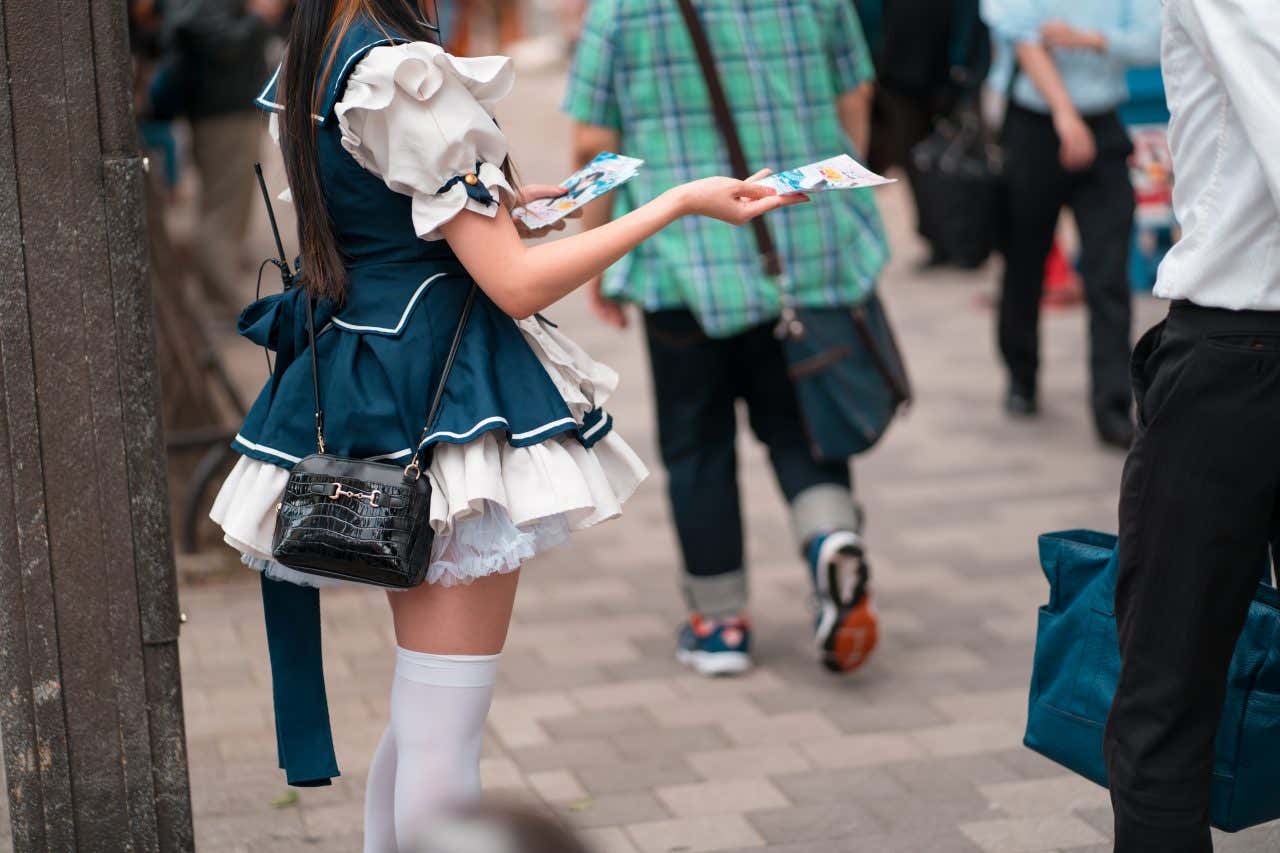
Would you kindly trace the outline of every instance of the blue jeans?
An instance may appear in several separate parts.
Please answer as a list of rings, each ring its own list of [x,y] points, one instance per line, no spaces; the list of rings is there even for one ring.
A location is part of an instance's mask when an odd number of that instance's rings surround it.
[[[710,339],[687,309],[647,312],[645,322],[655,394],[661,455],[668,474],[668,490],[693,609],[704,612],[744,607],[743,546],[735,443],[737,428],[736,401],[744,400],[753,433],[767,446],[777,481],[792,510],[793,524],[800,548],[813,536],[834,529],[857,529],[860,514],[853,500],[850,470],[847,461],[819,462],[813,458],[781,344],[773,335],[772,324],[761,325],[726,339]],[[708,592],[700,602],[698,591],[709,587],[697,581],[718,578],[734,591],[726,595]]]

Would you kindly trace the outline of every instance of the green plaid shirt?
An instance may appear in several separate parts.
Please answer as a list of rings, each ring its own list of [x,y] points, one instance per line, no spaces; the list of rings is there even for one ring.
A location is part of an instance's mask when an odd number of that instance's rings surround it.
[[[620,131],[621,153],[647,161],[637,177],[615,194],[614,215],[622,215],[678,183],[731,171],[727,151],[716,125],[694,50],[675,0],[591,0],[562,108],[576,120]],[[782,170],[853,150],[837,115],[836,98],[873,78],[872,65],[852,0],[695,0],[711,42],[750,165]],[[604,292],[650,311],[679,307],[692,309],[709,336],[726,337],[775,318],[779,312],[778,287],[763,273],[751,229],[690,216],[649,239],[607,272]],[[767,219],[786,267],[786,287],[797,305],[814,307],[858,304],[872,291],[889,252],[871,189],[818,194],[812,203],[768,213]]]

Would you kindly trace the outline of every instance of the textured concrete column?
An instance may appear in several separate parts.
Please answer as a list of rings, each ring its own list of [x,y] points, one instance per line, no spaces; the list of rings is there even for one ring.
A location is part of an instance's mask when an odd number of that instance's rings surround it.
[[[145,236],[142,168],[131,111],[131,75],[124,4],[116,0],[0,0],[0,722],[16,851],[179,851],[193,848],[177,654],[178,610],[168,525]]]

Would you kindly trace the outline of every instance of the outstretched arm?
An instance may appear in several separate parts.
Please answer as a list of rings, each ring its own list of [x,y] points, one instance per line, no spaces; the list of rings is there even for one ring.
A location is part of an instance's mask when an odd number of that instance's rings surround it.
[[[771,188],[729,178],[713,177],[676,187],[636,210],[597,228],[552,243],[529,247],[522,243],[512,220],[504,208],[491,218],[466,210],[440,227],[441,232],[475,281],[504,312],[522,319],[546,308],[610,266],[645,239],[684,215],[702,215],[739,225],[776,208],[808,201],[803,195],[778,196]]]

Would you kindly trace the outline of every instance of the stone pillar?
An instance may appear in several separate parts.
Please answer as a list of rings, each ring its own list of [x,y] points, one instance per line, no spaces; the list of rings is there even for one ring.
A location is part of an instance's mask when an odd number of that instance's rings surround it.
[[[177,646],[179,619],[168,520],[144,217],[144,176],[131,109],[131,72],[125,4],[117,0],[0,0],[0,721],[15,851],[181,851],[193,848]]]

